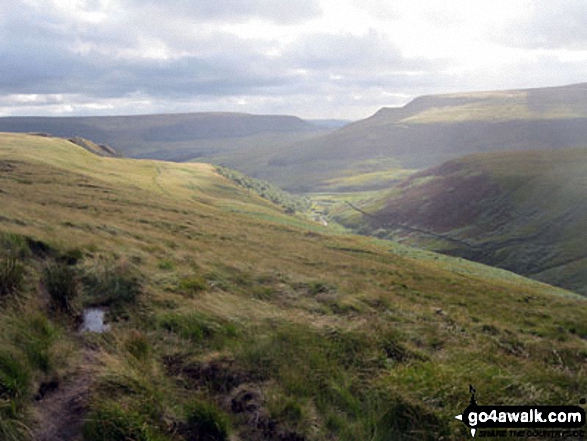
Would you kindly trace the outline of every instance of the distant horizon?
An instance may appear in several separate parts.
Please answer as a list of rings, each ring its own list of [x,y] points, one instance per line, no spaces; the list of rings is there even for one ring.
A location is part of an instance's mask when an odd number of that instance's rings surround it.
[[[335,121],[347,121],[351,122],[367,118],[383,108],[399,108],[404,106],[383,106],[369,115],[354,119],[331,117],[305,117],[290,113],[270,113],[250,112],[243,110],[224,110],[220,111],[214,110],[175,111],[165,111],[150,113],[92,113],[70,114],[14,114],[6,115],[0,114],[0,118],[23,118],[27,117],[34,118],[68,118],[117,117],[157,116],[161,115],[204,114],[238,114],[256,116],[272,116],[295,117],[305,121],[326,121],[330,120]]]
[[[310,117],[289,113],[265,113],[249,111],[244,109],[236,110],[219,110],[165,111],[149,113],[99,113],[77,114],[18,114],[6,115],[0,114],[0,118],[24,118],[28,117],[33,118],[81,118],[104,117],[124,117],[157,116],[191,114],[238,114],[256,116],[272,116],[295,117],[305,121],[336,121],[350,123],[371,117],[384,108],[401,108],[418,98],[429,96],[442,96],[493,93],[500,92],[512,92],[530,90],[560,88],[576,86],[583,84],[587,85],[587,81],[582,82],[536,87],[501,89],[470,90],[456,91],[452,91],[414,96],[404,103],[400,105],[390,106],[382,106],[367,115],[353,119],[324,116]]]
[[[210,111],[224,111],[274,115],[295,115],[305,119],[362,119],[384,107],[399,107],[422,95],[525,89],[579,83],[587,80],[587,4],[579,0],[562,0],[555,3],[544,0],[447,0],[439,3],[426,0],[399,0],[391,4],[383,0],[300,0],[288,3],[278,0],[168,2],[160,0],[8,0],[0,3],[0,116],[74,116],[167,114]]]

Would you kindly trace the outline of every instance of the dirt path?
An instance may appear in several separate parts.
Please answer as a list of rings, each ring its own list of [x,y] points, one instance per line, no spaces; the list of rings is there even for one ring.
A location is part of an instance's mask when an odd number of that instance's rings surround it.
[[[36,441],[77,441],[82,439],[81,430],[87,411],[87,402],[94,375],[93,367],[95,362],[96,355],[94,351],[85,348],[82,361],[77,371],[62,381],[55,390],[46,393],[35,405],[35,416],[36,422],[32,438]]]

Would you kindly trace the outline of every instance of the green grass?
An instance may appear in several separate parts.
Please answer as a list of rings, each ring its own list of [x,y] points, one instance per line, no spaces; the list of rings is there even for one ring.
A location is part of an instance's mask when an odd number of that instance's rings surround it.
[[[195,440],[204,439],[211,441],[224,441],[229,439],[229,422],[227,416],[222,413],[214,404],[200,401],[194,401],[187,406],[186,417],[186,430],[190,438]]]
[[[392,163],[388,169],[380,170],[381,164],[377,160],[375,164],[365,161],[360,164],[357,164],[357,168],[342,172],[340,177],[332,178],[323,185],[323,192],[341,193],[348,192],[358,192],[381,189],[384,189],[415,172],[413,170],[409,170],[398,167],[394,168]],[[371,171],[361,172],[362,167],[367,167],[367,170],[372,170],[376,167],[375,171]]]
[[[130,439],[138,441],[166,441],[172,439],[159,433],[149,426],[149,422],[144,420],[140,414],[131,411],[127,411],[114,402],[101,406],[93,410],[83,428],[83,434],[84,440],[91,441],[125,441]]]
[[[136,269],[129,263],[125,261],[121,262],[111,259],[97,259],[83,268],[81,279],[84,289],[84,304],[90,306],[107,306],[114,312],[121,312],[125,306],[135,304],[140,296],[142,291],[140,277]],[[173,267],[162,266],[160,261],[157,265],[159,270],[167,271]]]
[[[587,114],[584,103],[578,98],[580,91],[573,98],[572,85],[567,92],[562,88],[556,88],[537,90],[527,90],[466,93],[439,95],[435,104],[434,97],[428,97],[432,105],[428,106],[413,114],[400,120],[400,123],[413,124],[450,123],[470,121],[544,120],[584,118]],[[550,98],[541,103],[539,102],[545,97]]]
[[[3,330],[0,347],[7,357],[6,383],[17,385],[6,399],[16,410],[1,421],[0,429],[21,440],[38,427],[28,416],[33,408],[44,404],[33,400],[41,384],[57,377],[62,388],[72,384],[80,370],[92,378],[83,430],[87,439],[187,440],[187,427],[203,428],[219,439],[228,436],[249,439],[359,440],[364,439],[463,439],[465,427],[453,418],[467,405],[469,384],[474,384],[485,403],[577,404],[576,390],[587,390],[583,368],[587,354],[585,299],[567,292],[495,269],[378,240],[329,231],[301,218],[291,218],[278,207],[223,178],[210,165],[176,164],[97,157],[63,140],[19,135],[0,135],[0,165],[9,171],[0,173],[1,233],[22,252],[21,261],[27,275],[17,296],[8,296],[0,317]],[[102,305],[112,326],[106,334],[78,336],[75,323],[51,313],[49,297],[42,287],[43,269],[53,264],[65,265],[79,275],[80,305]]]
[[[21,262],[14,257],[8,256],[0,260],[0,298],[19,291],[22,285],[24,277],[24,268]]]
[[[75,303],[79,296],[79,280],[75,270],[64,263],[57,263],[52,263],[45,268],[43,274],[43,283],[50,297],[51,306],[54,311],[71,315],[76,314],[76,307]]]
[[[0,435],[2,439],[18,441],[30,439],[30,435],[35,423],[30,416],[33,399],[43,393],[43,385],[58,381],[69,372],[69,365],[76,362],[71,350],[71,337],[65,333],[61,324],[51,320],[44,311],[40,310],[38,303],[34,298],[20,298],[18,304],[5,307],[0,316],[0,321],[3,331],[0,341]]]

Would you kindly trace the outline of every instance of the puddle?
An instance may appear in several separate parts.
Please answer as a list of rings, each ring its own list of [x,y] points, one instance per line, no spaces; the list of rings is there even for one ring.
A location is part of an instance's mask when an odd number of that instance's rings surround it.
[[[105,310],[98,308],[89,308],[83,311],[83,319],[81,327],[79,332],[87,332],[102,333],[109,330],[110,326],[104,322],[105,314]]]

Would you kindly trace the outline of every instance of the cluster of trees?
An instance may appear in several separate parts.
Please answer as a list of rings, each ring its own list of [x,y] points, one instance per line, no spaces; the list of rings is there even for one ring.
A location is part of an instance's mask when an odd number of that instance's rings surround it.
[[[217,167],[217,171],[223,176],[232,181],[238,185],[251,191],[263,198],[283,207],[286,212],[291,214],[309,211],[311,207],[311,202],[306,198],[289,193],[284,191],[275,185],[265,181],[249,177],[237,171],[224,167]]]

